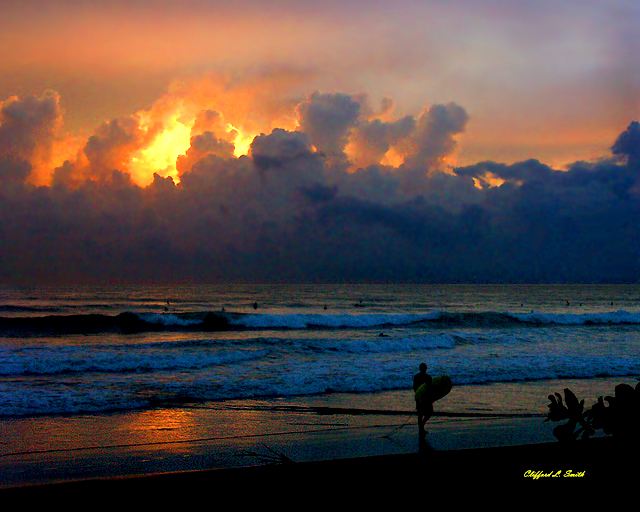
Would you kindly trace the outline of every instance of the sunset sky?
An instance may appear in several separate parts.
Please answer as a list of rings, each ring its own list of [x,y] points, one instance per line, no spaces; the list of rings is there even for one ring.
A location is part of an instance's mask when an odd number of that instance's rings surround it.
[[[635,0],[530,0],[346,0],[308,1],[208,0],[4,0],[0,20],[0,232],[5,242],[0,250],[0,280],[7,282],[85,280],[205,280],[636,281],[640,278],[638,241],[640,110],[640,4]]]

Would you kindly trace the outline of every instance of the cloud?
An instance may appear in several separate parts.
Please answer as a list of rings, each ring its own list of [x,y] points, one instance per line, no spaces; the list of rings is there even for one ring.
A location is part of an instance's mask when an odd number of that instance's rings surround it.
[[[379,119],[365,120],[360,123],[350,140],[350,155],[355,166],[365,168],[370,165],[374,165],[380,163],[391,148],[395,147],[398,143],[409,136],[416,128],[416,119],[412,116],[406,116],[401,119],[390,122],[386,122]]]
[[[457,175],[477,178],[483,185],[483,200],[476,205],[490,221],[488,234],[491,245],[500,255],[500,267],[513,279],[522,280],[521,274],[531,281],[584,281],[588,282],[627,281],[635,282],[640,268],[640,253],[638,245],[634,240],[639,232],[633,220],[640,212],[639,166],[631,160],[621,163],[616,158],[604,158],[595,162],[576,162],[566,171],[554,170],[534,160],[508,165],[486,162],[456,170]],[[488,177],[502,181],[501,186],[486,186]]]
[[[140,126],[140,121],[135,115],[103,122],[88,139],[82,148],[76,155],[74,159],[65,161],[61,166],[55,169],[52,175],[52,183],[57,184],[63,184],[77,186],[88,180],[107,180],[114,171],[129,171],[132,154],[144,146],[162,127],[158,124],[149,132],[142,130]]]
[[[342,94],[314,93],[308,100],[297,106],[297,110],[300,117],[300,128],[308,137],[311,143],[321,152],[327,156],[330,165],[336,165],[342,163],[345,158],[344,151],[348,142],[348,138],[360,116],[360,103],[348,95]]]
[[[190,138],[190,146],[184,155],[179,155],[176,162],[176,167],[179,175],[182,175],[189,170],[196,163],[202,159],[207,155],[213,155],[218,156],[224,159],[229,159],[233,157],[235,148],[234,144],[223,139],[219,139],[210,131],[206,131]]]
[[[469,116],[464,109],[454,103],[443,105],[435,105],[421,114],[417,121],[415,133],[410,136],[406,149],[405,165],[412,168],[431,169],[435,167],[442,158],[452,153],[456,146],[455,135],[463,132]]]
[[[640,165],[640,123],[634,121],[629,126],[616,140],[612,148],[612,153],[615,155],[621,155],[628,158],[630,165],[636,167]]]
[[[560,171],[533,159],[509,164],[487,161],[455,168],[449,162],[469,119],[465,109],[454,103],[432,105],[417,115],[393,116],[393,102],[385,98],[378,111],[370,107],[367,96],[318,92],[293,102],[272,103],[268,109],[287,121],[287,127],[272,126],[265,117],[246,154],[235,154],[237,140],[229,120],[244,126],[242,116],[221,109],[234,102],[193,102],[188,109],[188,95],[182,90],[179,101],[165,101],[155,106],[154,115],[139,113],[105,122],[84,142],[77,156],[57,168],[50,186],[36,186],[28,181],[34,151],[52,135],[60,111],[43,108],[54,96],[13,101],[0,127],[2,153],[0,157],[0,281],[15,283],[69,281],[261,281],[534,282],[636,282],[640,273],[639,229],[640,207],[640,125],[634,121],[612,142],[611,153],[593,161],[578,161]],[[175,157],[177,174],[150,169],[148,184],[141,185],[130,172],[133,157],[177,127],[186,144]],[[284,112],[299,114],[293,123]],[[31,114],[22,118],[11,111]]]
[[[6,164],[15,169],[20,166],[23,170],[19,173],[8,173],[23,180],[30,176],[36,181],[47,169],[51,164],[56,146],[59,141],[63,115],[59,102],[59,95],[53,91],[46,91],[40,96],[30,95],[23,98],[12,97],[0,103],[0,154],[2,158],[12,160],[16,162],[28,162],[29,171],[24,173],[25,166],[21,166],[17,164]]]
[[[4,156],[0,158],[0,182],[5,190],[17,185],[20,186],[26,181],[32,170],[31,165],[25,160],[20,160],[13,158],[10,156]]]
[[[130,154],[141,147],[144,141],[144,135],[140,132],[139,121],[134,117],[127,117],[106,122],[99,127],[96,133],[89,138],[84,148],[84,152],[91,170],[90,178],[103,178],[115,169],[125,170],[128,166],[127,161]]]
[[[294,133],[281,129],[275,129],[271,134],[267,135],[262,134],[254,139],[251,145],[251,156],[256,167],[262,170],[266,170],[272,168],[283,168],[291,166],[296,160],[307,160],[311,157],[313,153],[307,138],[303,133]]]

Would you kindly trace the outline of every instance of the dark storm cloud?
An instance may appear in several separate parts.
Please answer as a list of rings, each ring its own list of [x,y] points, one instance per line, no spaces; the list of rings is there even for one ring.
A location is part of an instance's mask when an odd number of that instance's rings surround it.
[[[456,144],[454,136],[464,131],[468,116],[464,109],[452,102],[446,105],[435,105],[418,118],[415,134],[411,136],[409,141],[410,147],[409,156],[405,161],[405,166],[421,169],[433,169],[440,158],[453,152]]]
[[[24,160],[20,160],[10,157],[0,157],[0,181],[5,189],[13,185],[17,185],[21,186],[25,181],[31,172],[32,168],[28,162]]]
[[[637,220],[640,213],[640,169],[630,156],[638,149],[629,147],[624,160],[612,158],[593,163],[577,162],[566,171],[556,171],[534,160],[508,165],[487,162],[457,170],[459,176],[473,176],[483,182],[489,177],[505,180],[501,186],[486,188],[481,202],[475,206],[487,222],[485,236],[490,237],[499,267],[511,280],[604,282],[611,281],[637,281],[640,264],[639,230]]]
[[[633,167],[637,167],[640,163],[640,123],[636,122],[632,122],[629,126],[618,138],[612,148],[612,153],[616,155],[621,155],[627,158],[629,162]]]
[[[58,168],[53,186],[37,187],[27,184],[28,161],[3,159],[0,164],[0,280],[7,282],[87,280],[109,281],[162,280],[321,281],[527,282],[636,281],[640,275],[639,227],[640,209],[640,128],[634,121],[613,144],[610,156],[594,162],[577,162],[562,172],[534,160],[515,163],[482,162],[447,172],[442,162],[455,149],[455,136],[464,130],[468,114],[456,104],[435,105],[418,116],[388,122],[374,116],[363,98],[345,95],[316,94],[302,104],[300,131],[277,129],[254,138],[249,156],[235,158],[228,142],[218,138],[216,113],[203,114],[189,149],[179,162],[180,183],[156,175],[150,186],[138,187],[121,168],[126,153],[140,146],[144,137],[134,117],[103,124],[84,146],[84,158]],[[377,163],[346,170],[348,145],[363,161],[378,162],[385,149],[394,148],[405,155],[404,164],[394,167]],[[25,130],[25,148],[30,132]]]
[[[281,129],[275,129],[271,134],[267,135],[262,134],[254,139],[251,146],[251,156],[256,166],[260,169],[265,170],[271,168],[289,168],[295,161],[304,161],[305,168],[293,173],[294,177],[306,171],[306,167],[312,156],[312,151],[307,138],[303,133],[294,133]]]
[[[344,158],[344,151],[348,142],[348,137],[355,126],[360,116],[360,103],[346,94],[330,94],[314,93],[307,102],[302,103],[298,108],[300,119],[300,128],[308,137],[310,141],[318,150],[326,155],[330,164],[340,164]]]
[[[415,130],[416,124],[416,119],[412,116],[407,116],[399,120],[392,122],[384,122],[379,119],[374,119],[370,121],[366,120],[362,122],[354,133],[351,142],[355,152],[354,161],[355,165],[359,167],[366,167],[380,162],[391,147],[407,137]]]
[[[222,158],[229,159],[233,157],[234,151],[234,145],[226,140],[218,139],[212,131],[206,131],[200,134],[192,136],[190,146],[186,153],[178,157],[176,164],[178,174],[181,175],[190,169],[196,163],[209,154],[218,156]]]
[[[51,143],[60,122],[61,114],[57,95],[49,90],[40,97],[30,96],[23,99],[13,98],[0,104],[0,152],[3,156],[29,161],[38,147],[46,146]]]

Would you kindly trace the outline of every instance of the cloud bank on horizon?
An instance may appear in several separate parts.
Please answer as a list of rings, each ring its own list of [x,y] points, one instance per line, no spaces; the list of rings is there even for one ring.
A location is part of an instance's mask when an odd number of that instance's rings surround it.
[[[61,132],[63,117],[59,96],[50,90],[39,96],[11,97],[0,104],[0,280],[7,283],[154,281],[339,282],[636,282],[640,275],[640,123],[631,122],[612,143],[610,153],[592,161],[578,161],[559,171],[534,159],[509,164],[491,161],[455,166],[455,148],[470,118],[464,108],[456,103],[434,104],[413,115],[394,117],[394,103],[388,97],[375,107],[365,94],[314,92],[302,97],[275,96],[272,79],[253,78],[245,84],[211,80],[169,92],[149,110],[104,122],[87,139],[70,141]]]

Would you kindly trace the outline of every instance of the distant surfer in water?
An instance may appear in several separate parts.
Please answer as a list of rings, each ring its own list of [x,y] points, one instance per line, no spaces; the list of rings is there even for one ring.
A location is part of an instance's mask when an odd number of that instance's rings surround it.
[[[427,401],[426,403],[418,401],[416,396],[416,404],[418,416],[418,423],[420,435],[425,435],[425,424],[433,414],[433,404]],[[427,372],[427,366],[424,362],[419,365],[419,372],[414,376],[413,383],[413,389],[415,393],[421,385],[425,384],[431,388],[432,382],[432,377]]]

